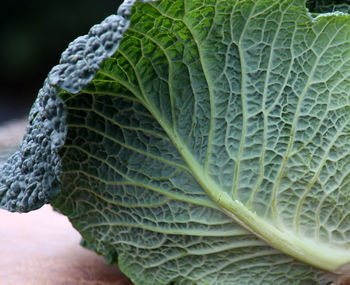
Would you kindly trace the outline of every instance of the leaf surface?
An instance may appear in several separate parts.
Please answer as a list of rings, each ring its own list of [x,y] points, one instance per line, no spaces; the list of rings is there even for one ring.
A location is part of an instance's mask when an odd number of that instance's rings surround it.
[[[67,86],[53,71],[50,82],[60,82],[58,93],[65,106],[67,135],[60,153],[62,166],[61,187],[53,205],[67,216],[83,236],[85,245],[104,255],[109,262],[118,262],[122,270],[137,284],[271,284],[326,284],[335,277],[324,272],[343,273],[337,269],[350,261],[349,179],[350,167],[349,126],[350,20],[347,14],[330,14],[314,19],[308,13],[304,0],[162,1],[152,3],[137,2],[133,8],[130,25],[114,55],[103,60],[96,73],[85,77],[76,64]],[[80,75],[88,81],[80,85]],[[72,45],[72,58],[77,53]]]
[[[57,207],[68,215],[87,241],[100,253],[118,252],[120,267],[139,284],[170,283],[227,284],[273,282],[305,279],[320,282],[318,273],[271,248],[265,242],[295,257],[319,267],[333,270],[349,260],[350,255],[342,250],[349,246],[347,209],[349,204],[347,193],[349,112],[347,96],[349,65],[349,21],[347,16],[326,17],[313,22],[300,1],[222,1],[202,2],[162,1],[158,3],[136,5],[130,26],[116,54],[103,62],[94,80],[78,95],[62,94],[68,108],[68,136],[62,156],[64,164],[63,190],[57,200]],[[283,278],[273,271],[289,267]]]

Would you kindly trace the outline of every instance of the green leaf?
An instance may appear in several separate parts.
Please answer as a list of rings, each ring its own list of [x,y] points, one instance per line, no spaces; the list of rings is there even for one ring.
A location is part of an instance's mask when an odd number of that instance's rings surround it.
[[[74,43],[65,58],[70,60],[65,68],[53,69],[49,78],[65,108],[66,136],[64,146],[60,148],[60,190],[52,205],[67,216],[83,237],[85,246],[105,256],[110,263],[117,262],[122,270],[137,284],[326,284],[344,274],[350,261],[350,197],[349,193],[350,171],[350,107],[349,103],[350,45],[350,17],[345,14],[328,14],[314,19],[309,15],[304,0],[237,0],[177,1],[163,0],[150,3],[137,2],[133,7],[130,24],[114,56],[105,56],[95,75],[84,64],[84,44],[89,47],[89,41]],[[85,58],[94,62],[94,53],[100,60],[98,45],[96,49]],[[107,26],[112,38],[119,28]],[[75,55],[81,56],[82,67],[76,63]],[[67,76],[62,70],[74,71]]]
[[[287,254],[318,267],[332,271],[349,260],[350,254],[343,250],[348,246],[347,200],[341,203],[339,194],[347,189],[348,157],[346,138],[349,125],[349,107],[343,99],[347,92],[349,19],[344,16],[322,18],[314,24],[299,1],[223,1],[203,3],[161,1],[154,4],[137,4],[130,26],[115,56],[103,62],[94,80],[79,95],[61,94],[68,107],[68,135],[63,153],[63,189],[54,205],[70,217],[72,222],[98,251],[108,253],[112,243],[119,254],[119,264],[138,284],[164,284],[176,280],[213,283],[238,282],[250,263],[249,277],[265,272],[263,279],[274,283],[274,269],[268,270],[274,262],[299,267],[298,263],[287,262],[280,254],[263,243],[257,236]],[[305,278],[317,279],[312,270],[304,266]],[[296,271],[292,270],[284,279],[294,280]],[[233,223],[232,219],[256,235],[252,235]],[[201,249],[192,251],[193,244]],[[203,262],[204,252],[209,261]]]

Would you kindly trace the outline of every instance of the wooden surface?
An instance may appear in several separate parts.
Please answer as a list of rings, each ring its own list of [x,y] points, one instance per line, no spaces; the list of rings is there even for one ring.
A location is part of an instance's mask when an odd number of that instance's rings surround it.
[[[85,249],[79,245],[80,235],[71,225],[66,217],[53,211],[51,206],[47,205],[39,210],[24,214],[10,213],[0,209],[0,285],[100,285],[112,284],[117,285],[130,285],[131,283],[120,271],[117,266],[107,266],[103,258],[95,253]],[[0,162],[4,160],[17,149],[22,140],[26,125],[26,120],[15,120],[0,126]]]
[[[73,285],[77,284],[86,285],[103,285],[107,284],[124,285],[130,285],[131,283],[119,270],[117,266],[107,266],[103,258],[92,252],[83,248],[79,245],[80,237],[78,233],[73,228],[66,217],[53,211],[49,204],[42,208],[27,214],[10,213],[0,209],[0,284],[13,285]]]

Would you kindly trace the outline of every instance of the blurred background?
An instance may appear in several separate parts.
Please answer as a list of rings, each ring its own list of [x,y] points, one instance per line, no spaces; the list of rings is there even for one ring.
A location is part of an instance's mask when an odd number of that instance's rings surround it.
[[[60,56],[70,42],[78,36],[86,34],[92,25],[99,23],[106,17],[116,12],[122,0],[63,0],[57,1],[38,0],[34,1],[7,1],[7,5],[0,10],[0,118],[0,126],[7,121],[26,117],[32,104],[50,69],[59,62]]]

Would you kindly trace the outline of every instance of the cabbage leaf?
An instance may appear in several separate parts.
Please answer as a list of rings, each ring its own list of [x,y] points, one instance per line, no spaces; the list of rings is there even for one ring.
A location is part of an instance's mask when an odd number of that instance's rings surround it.
[[[350,78],[350,18],[348,14],[335,12],[312,17],[304,1],[296,0],[198,0],[178,1],[162,0],[157,2],[143,1],[125,1],[117,13],[91,29],[88,35],[77,39],[63,54],[59,65],[51,71],[30,115],[30,123],[23,145],[2,167],[0,179],[0,206],[13,211],[30,211],[50,201],[57,210],[68,216],[73,225],[83,236],[83,245],[105,256],[108,262],[115,263],[137,284],[328,284],[347,272],[350,259]]]

